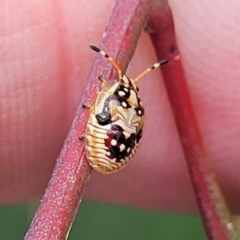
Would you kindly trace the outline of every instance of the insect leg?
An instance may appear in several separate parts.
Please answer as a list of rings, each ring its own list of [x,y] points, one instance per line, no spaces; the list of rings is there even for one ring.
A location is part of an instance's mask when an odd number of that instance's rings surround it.
[[[79,136],[79,140],[82,141],[83,141],[84,137],[84,135],[80,135],[82,136]]]
[[[86,104],[82,104],[82,108],[84,109],[88,109],[91,108],[91,105]]]

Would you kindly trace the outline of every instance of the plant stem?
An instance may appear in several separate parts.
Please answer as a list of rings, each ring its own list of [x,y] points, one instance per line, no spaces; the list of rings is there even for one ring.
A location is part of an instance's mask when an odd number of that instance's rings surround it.
[[[175,35],[173,19],[168,4],[159,4],[158,8],[154,8],[147,28],[158,58],[161,59],[169,59],[169,64],[162,68],[162,72],[166,88],[181,142],[183,148],[189,171],[191,180],[196,197],[198,205],[207,234],[209,239],[216,239],[220,240],[235,239],[240,237],[234,228],[233,221],[219,188],[204,148],[204,145],[189,95],[187,83],[184,74],[181,62],[181,57],[179,52]]]
[[[229,239],[237,239],[239,236],[234,229],[231,217],[218,187],[212,170],[209,163],[190,99],[187,85],[183,71],[174,31],[174,26],[170,8],[165,0],[117,0],[113,13],[101,44],[100,48],[104,50],[116,60],[121,68],[125,70],[134,52],[140,35],[144,27],[146,27],[155,48],[156,53],[159,60],[164,59],[170,60],[168,64],[162,70],[163,75],[182,145],[185,155],[194,190],[207,234],[210,239],[226,240]],[[104,72],[104,76],[108,79],[114,78],[116,74],[109,63],[103,60],[101,56],[97,55],[88,78],[86,87],[85,88],[70,130],[58,159],[52,176],[41,203],[25,238],[26,240],[35,239],[65,239],[73,221],[83,195],[84,189],[89,178],[91,170],[85,157],[83,142],[79,140],[79,136],[84,134],[86,125],[88,118],[88,111],[82,108],[83,103],[89,105],[93,102],[97,91],[100,87],[98,80],[98,76]]]

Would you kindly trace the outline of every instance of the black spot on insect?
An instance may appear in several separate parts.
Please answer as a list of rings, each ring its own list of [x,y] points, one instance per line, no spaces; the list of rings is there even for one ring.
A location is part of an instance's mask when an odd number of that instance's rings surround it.
[[[113,159],[115,159],[115,162],[119,162],[118,163],[122,161],[124,161],[124,159],[126,156],[126,151],[122,151],[121,153],[120,148],[121,147],[116,146],[112,146],[110,149],[110,153]]]
[[[136,142],[139,143],[139,142],[142,137],[142,129],[140,129],[136,136]]]
[[[131,108],[130,104],[128,104],[128,102],[121,99],[120,98],[121,106],[124,108]]]
[[[96,118],[97,120],[100,125],[106,125],[112,122],[111,119],[112,115],[111,117],[110,109],[109,105],[111,100],[116,100],[119,106],[121,104],[118,99],[117,97],[118,96],[112,95],[110,96],[105,100],[102,112],[96,115]]]
[[[121,85],[119,85],[114,94],[120,98],[127,99],[130,97],[130,92],[125,86]]]
[[[129,138],[126,139],[126,143],[125,144],[127,148],[130,147],[130,148],[134,148],[135,146],[136,134],[131,134]]]
[[[122,129],[119,131],[115,129],[120,127],[116,125],[113,125],[111,130],[108,130],[107,134],[109,138],[107,139],[105,139],[105,146],[108,147],[108,153],[109,151],[110,155],[105,155],[110,159],[115,159],[116,162],[126,161],[124,160],[131,154],[132,150],[133,149],[134,149],[136,145],[136,140],[137,142],[139,137],[140,139],[140,135],[138,136],[135,134],[131,134],[127,139],[125,136],[122,132]],[[112,139],[116,140],[117,144],[113,146],[111,144]],[[123,148],[121,152],[121,144],[125,145],[124,146],[124,150]]]
[[[144,108],[140,107],[136,108],[135,109],[135,110],[137,114],[137,115],[142,116],[144,115]]]
[[[118,144],[125,144],[126,140],[124,134],[120,133],[118,133],[114,135],[113,139],[115,139],[116,140]]]
[[[123,131],[123,128],[120,126],[116,124],[112,124],[111,129],[111,130],[115,131],[113,130],[122,131]]]
[[[118,105],[123,107],[124,108],[131,108],[131,106],[124,97],[119,96],[119,95],[116,91],[112,97],[112,99],[115,99],[116,100]]]
[[[101,113],[96,115],[96,118],[99,125],[106,125],[110,123],[111,123],[111,114],[108,112],[103,112]]]
[[[120,162],[121,160],[121,155],[120,148],[116,146],[112,146],[110,149],[111,156],[114,158],[116,158],[116,162]]]

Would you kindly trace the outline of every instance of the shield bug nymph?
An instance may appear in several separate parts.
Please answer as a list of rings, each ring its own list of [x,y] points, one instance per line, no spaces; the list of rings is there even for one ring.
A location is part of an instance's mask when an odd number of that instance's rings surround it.
[[[97,171],[106,174],[117,172],[128,164],[133,157],[138,148],[140,140],[142,136],[142,132],[144,121],[144,109],[139,94],[139,90],[136,84],[139,80],[151,71],[168,62],[167,59],[154,64],[141,73],[140,75],[133,79],[130,78],[124,74],[122,72],[115,60],[108,56],[106,52],[94,46],[90,46],[91,49],[99,53],[111,63],[118,72],[118,77],[119,78],[107,81],[100,77],[99,78],[102,82],[102,89],[97,95],[93,104],[90,108],[90,113],[86,128],[86,131],[84,136],[86,156],[91,167]]]

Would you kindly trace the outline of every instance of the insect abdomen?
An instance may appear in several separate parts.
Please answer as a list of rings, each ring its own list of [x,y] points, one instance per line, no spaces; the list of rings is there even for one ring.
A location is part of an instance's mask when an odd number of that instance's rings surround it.
[[[129,163],[136,151],[141,137],[141,130],[137,134],[135,127],[129,128],[124,128],[125,123],[121,120],[108,124],[104,126],[99,125],[94,114],[91,113],[87,127],[85,137],[85,146],[87,158],[91,166],[96,170],[102,173],[106,174],[115,172],[122,168]]]

